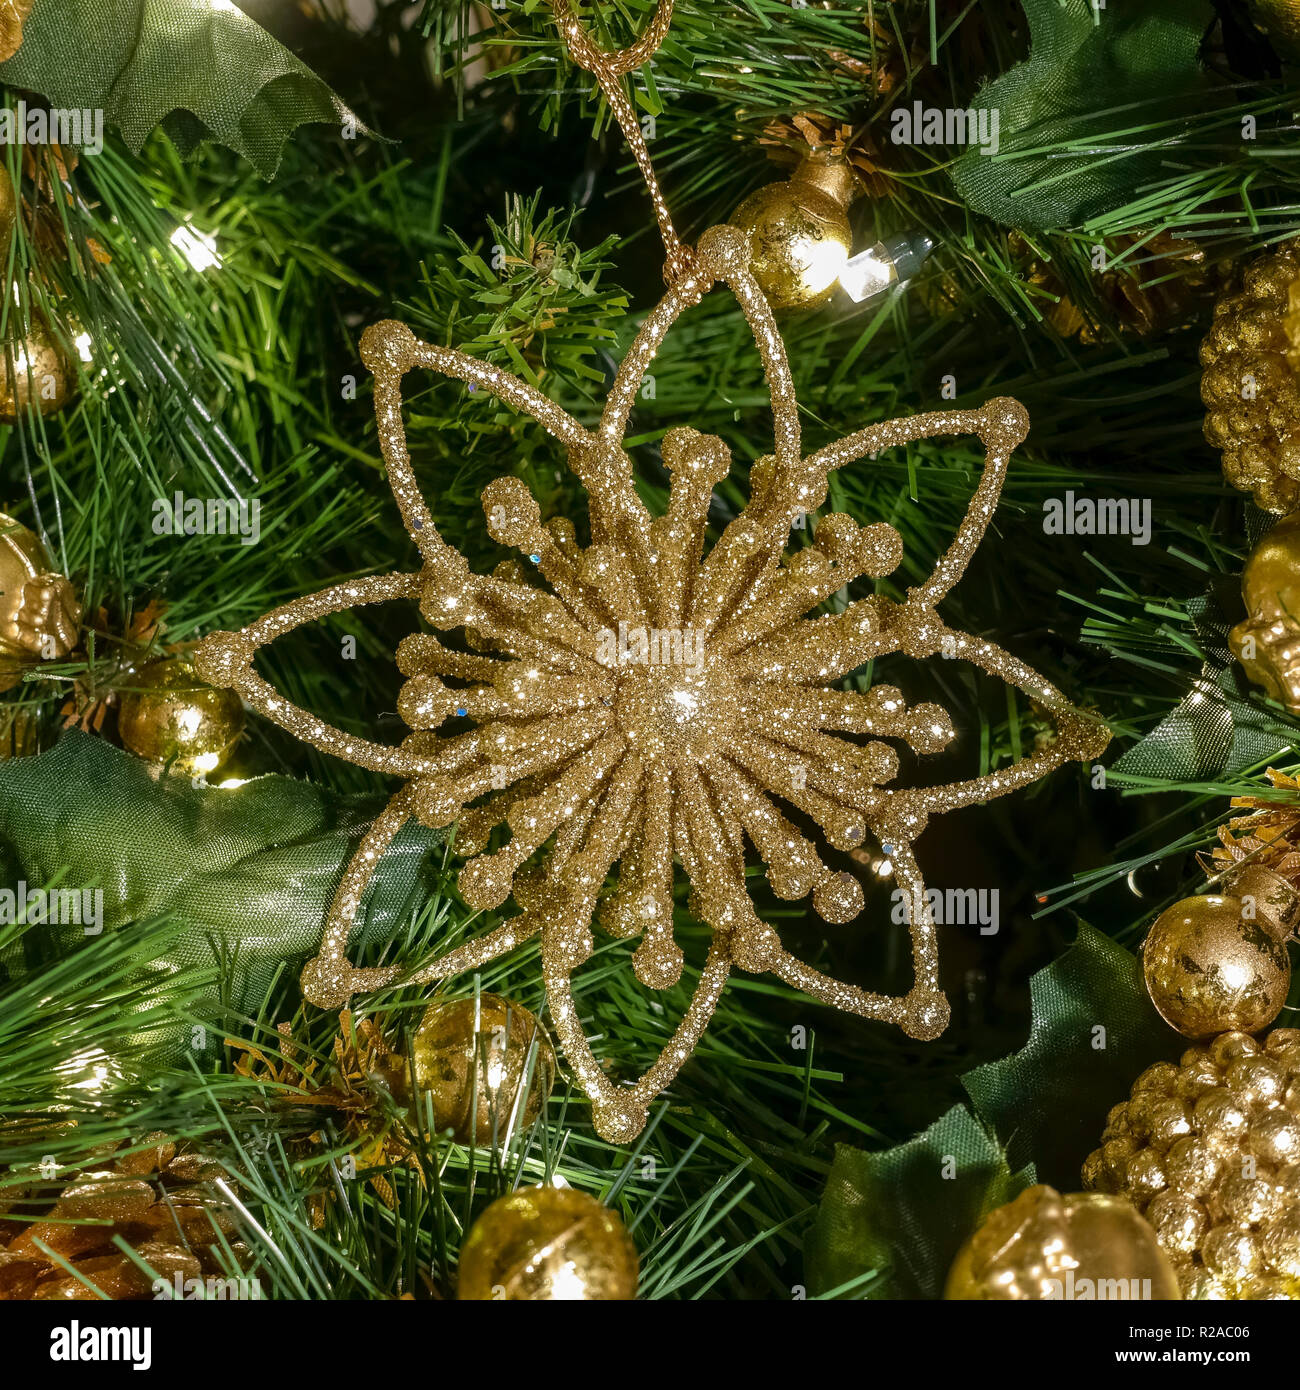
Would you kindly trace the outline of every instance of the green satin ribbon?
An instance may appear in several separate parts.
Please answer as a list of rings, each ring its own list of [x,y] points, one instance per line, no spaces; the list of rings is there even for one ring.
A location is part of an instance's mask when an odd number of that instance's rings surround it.
[[[317,950],[329,901],[364,829],[382,803],[371,798],[335,797],[317,786],[277,775],[261,776],[235,788],[195,787],[187,777],[165,776],[98,737],[72,731],[46,754],[0,763],[0,885],[103,890],[103,933],[129,932],[164,916],[180,922],[165,960],[155,962],[156,971],[206,965],[222,980],[223,1005],[244,1014],[257,1012],[277,971],[294,967]],[[442,837],[411,823],[401,832],[378,866],[354,938],[353,950],[388,940],[426,899],[423,869],[429,848]],[[0,958],[0,976],[25,972],[38,958],[96,949],[96,938],[74,924],[33,928],[24,934],[20,949]],[[173,1060],[185,1044],[179,1037],[158,1053],[158,1062]]]
[[[1155,1060],[1176,1060],[1187,1042],[1161,1021],[1145,995],[1134,956],[1110,939],[1084,924],[1073,947],[1031,980],[1032,1024],[1026,1046],[1005,1059],[976,1068],[961,1078],[972,1104],[953,1107],[923,1133],[905,1143],[877,1153],[839,1145],[805,1254],[808,1292],[821,1297],[851,1285],[843,1296],[870,1299],[940,1298],[947,1272],[961,1244],[987,1213],[1036,1180],[1077,1192],[1082,1161],[1098,1143],[1109,1108],[1126,1098],[1137,1075]]]
[[[1194,96],[1204,85],[1197,51],[1215,12],[1207,0],[1122,0],[1096,9],[1090,0],[1023,0],[1030,31],[1030,58],[976,92],[968,105],[998,110],[999,143],[996,155],[984,155],[974,146],[958,157],[951,172],[960,196],[974,212],[1027,231],[1071,228],[1130,201],[1145,183],[1168,174],[1166,144],[1195,115]],[[1162,121],[1174,122],[1155,131],[1137,130]]]
[[[103,110],[106,125],[118,127],[128,146],[138,154],[149,134],[160,125],[186,156],[205,140],[227,145],[246,158],[268,179],[275,174],[285,142],[298,126],[307,122],[354,123],[358,131],[366,131],[339,98],[293,54],[233,5],[204,0],[39,0],[24,27],[23,45],[12,59],[0,66],[0,82],[37,93],[58,108]]]

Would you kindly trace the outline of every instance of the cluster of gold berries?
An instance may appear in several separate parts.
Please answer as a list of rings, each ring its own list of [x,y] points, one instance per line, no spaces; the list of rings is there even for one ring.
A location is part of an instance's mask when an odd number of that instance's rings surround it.
[[[1208,442],[1222,450],[1224,475],[1236,488],[1252,492],[1258,505],[1280,515],[1300,507],[1300,239],[1255,262],[1245,273],[1243,290],[1218,300],[1213,325],[1199,352],[1204,371],[1200,393],[1207,409],[1204,431]]]
[[[1260,1043],[1245,1033],[1229,1032],[1184,1053],[1179,1065],[1158,1062],[1139,1075],[1128,1100],[1110,1109],[1101,1147],[1088,1156],[1082,1172],[1086,1187],[1127,1196],[1145,1215],[1176,1268],[1185,1298],[1300,1298],[1300,1029],[1275,1029]]]

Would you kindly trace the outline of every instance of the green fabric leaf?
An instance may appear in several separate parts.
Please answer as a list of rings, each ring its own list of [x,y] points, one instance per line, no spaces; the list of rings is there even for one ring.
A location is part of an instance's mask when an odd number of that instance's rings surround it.
[[[1187,1042],[1161,1021],[1144,992],[1135,956],[1085,923],[1071,949],[1031,978],[1032,1024],[1026,1046],[1005,1059],[978,1067],[962,1077],[974,1111],[957,1105],[917,1138],[875,1154],[840,1145],[805,1253],[809,1292],[824,1295],[876,1271],[869,1283],[854,1285],[844,1296],[862,1298],[938,1298],[956,1251],[986,1213],[1037,1180],[1075,1192],[1083,1159],[1097,1145],[1109,1107],[1127,1098],[1136,1076],[1155,1060],[1177,1059]]]
[[[336,797],[311,784],[276,775],[262,776],[235,788],[195,787],[186,777],[158,777],[148,765],[102,740],[74,730],[43,755],[0,763],[0,886],[13,889],[20,879],[30,887],[103,888],[103,932],[117,932],[168,914],[186,924],[163,966],[173,968],[222,962],[230,1006],[243,1013],[257,1008],[277,968],[293,966],[317,951],[328,903],[360,836],[380,805],[372,799]],[[411,823],[379,863],[354,944],[386,940],[424,898],[421,865],[438,836]],[[26,932],[23,959],[0,959],[0,972],[21,973],[35,957],[93,948],[95,939],[74,923]]]
[[[999,1144],[964,1107],[955,1106],[914,1140],[876,1154],[839,1144],[805,1255],[809,1294],[822,1297],[845,1288],[844,1297],[885,1300],[939,1297],[946,1274],[964,1238],[990,1210],[1008,1201],[1035,1180],[1032,1171],[1012,1174]]]
[[[1117,773],[1174,783],[1211,780],[1239,774],[1286,754],[1293,742],[1293,730],[1282,714],[1264,704],[1258,692],[1252,688],[1228,646],[1228,632],[1243,611],[1238,577],[1221,576],[1212,581],[1205,593],[1188,600],[1187,610],[1193,621],[1196,639],[1205,656],[1202,670],[1185,697],[1157,726],[1129,748],[1111,767]]]
[[[1030,1035],[1024,1047],[1007,1058],[978,1067],[962,1078],[977,1113],[1006,1144],[1011,1163],[1033,1162],[1041,1180],[1066,1190],[1078,1190],[1081,1163],[1097,1145],[1108,1109],[1128,1097],[1133,1081],[1152,1061],[1177,1058],[1189,1043],[1162,1021],[1147,997],[1136,957],[1104,934],[1084,924],[1070,950],[1031,978],[1032,1019]]]
[[[285,141],[301,123],[356,121],[341,100],[299,60],[246,15],[224,0],[40,0],[24,27],[24,40],[16,56],[0,66],[0,82],[37,92],[53,106],[70,110],[103,110],[106,124],[118,127],[130,148],[137,154],[151,131],[161,125],[186,156],[204,140],[225,144],[247,158],[266,179],[275,175]]]
[[[972,211],[1025,230],[1069,229],[1127,202],[1143,183],[1162,173],[1163,144],[1177,128],[1146,132],[1136,128],[1192,115],[1191,96],[1203,83],[1197,50],[1215,11],[1208,0],[1130,0],[1095,11],[1089,0],[1024,0],[1030,35],[1030,58],[983,88],[971,105],[999,112],[999,149],[988,157],[972,146],[956,160],[951,173],[959,193]]]

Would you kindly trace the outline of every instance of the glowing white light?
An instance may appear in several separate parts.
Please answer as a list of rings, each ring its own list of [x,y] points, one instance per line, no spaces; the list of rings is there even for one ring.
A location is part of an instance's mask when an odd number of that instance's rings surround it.
[[[587,1282],[578,1272],[573,1262],[567,1262],[554,1273],[551,1284],[550,1297],[552,1301],[585,1301],[587,1297]]]
[[[881,249],[878,245],[848,259],[839,274],[840,284],[855,301],[861,302],[879,293],[890,285],[896,277],[896,269],[893,262],[880,254]]]
[[[192,269],[198,272],[220,268],[223,262],[217,250],[216,238],[195,228],[189,223],[178,225],[169,241],[185,258]]]
[[[74,346],[82,363],[89,364],[92,360],[92,340],[89,333],[83,331],[74,338]]]
[[[810,295],[820,294],[830,288],[846,270],[849,263],[847,249],[837,241],[810,238],[797,240],[791,249],[792,257],[800,267],[803,285]]]

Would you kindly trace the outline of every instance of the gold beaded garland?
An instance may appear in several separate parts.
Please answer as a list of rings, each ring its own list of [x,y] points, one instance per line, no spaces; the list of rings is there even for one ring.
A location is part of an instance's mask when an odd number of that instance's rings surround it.
[[[589,1195],[575,1189],[539,1186],[508,1194],[490,1205],[470,1230],[459,1252],[458,1299],[482,1301],[602,1301],[635,1299],[639,1266],[636,1248],[617,1214]]]
[[[1228,1031],[1256,1032],[1272,1024],[1285,1004],[1291,980],[1291,966],[1285,943],[1300,915],[1300,898],[1285,879],[1265,868],[1249,864],[1234,875],[1229,893],[1187,898],[1164,911],[1152,925],[1142,949],[1143,978],[1153,1003],[1167,1023],[1191,1038],[1202,1038]]]
[[[1003,397],[974,410],[925,413],[868,427],[806,455],[792,374],[770,306],[749,268],[750,244],[734,226],[712,227],[692,249],[677,240],[619,76],[651,56],[667,28],[672,0],[662,0],[644,39],[615,55],[597,50],[561,0],[554,4],[572,55],[595,74],[645,175],[668,254],[669,292],[645,320],[620,367],[599,421],[589,429],[521,378],[448,347],[419,342],[403,324],[380,322],[363,335],[362,358],[373,374],[378,433],[397,504],[424,562],[420,572],[352,580],[282,606],[240,631],[211,633],[195,652],[202,678],[237,690],[260,712],[317,748],[407,781],[364,838],[335,895],[318,954],[301,976],[306,997],[322,1007],[341,1007],[357,991],[437,980],[483,964],[540,935],[544,981],[556,1032],[603,1138],[626,1143],[645,1126],[650,1102],[676,1075],[705,1029],[731,970],[768,971],[819,1000],[929,1040],[944,1030],[950,1010],[939,985],[935,926],[911,845],[932,815],[1018,790],[1064,762],[1098,757],[1109,736],[1037,673],[990,642],[947,628],[936,608],[964,572],[992,517],[1012,451],[1029,428],[1023,406]],[[527,564],[479,577],[439,535],[413,475],[402,412],[402,378],[417,366],[460,379],[530,415],[561,443],[588,496],[591,545],[579,548],[571,525],[542,525],[538,505],[518,478],[500,478],[482,494],[490,536],[523,552]],[[710,495],[731,466],[725,441],[685,427],[668,431],[661,450],[672,481],[666,514],[652,517],[636,491],[624,437],[642,380],[675,320],[719,282],[730,288],[752,328],[770,388],[775,425],[772,455],[754,466],[749,503],[705,553]],[[903,557],[898,531],[841,517],[822,521],[825,541],[783,564],[792,525],[825,503],[831,470],[923,437],[974,433],[987,451],[982,477],[950,548],[901,603],[877,594],[820,617],[804,617],[856,579],[890,574]],[[414,732],[397,748],[346,734],[287,701],[252,669],[259,647],[306,622],[358,605],[400,598],[416,602],[433,629],[464,631],[466,652],[420,632],[399,644],[400,710]],[[902,997],[869,992],[822,975],[783,949],[775,929],[759,917],[745,886],[745,839],[756,847],[778,896],[811,899],[825,920],[846,923],[864,906],[860,884],[829,866],[778,803],[806,815],[834,849],[853,850],[871,833],[887,846],[910,911],[914,983]],[[935,753],[955,736],[950,717],[936,704],[907,705],[897,689],[840,690],[842,678],[888,652],[961,658],[1026,692],[1055,723],[1057,735],[1011,766],[958,783],[892,790],[899,756],[884,738]],[[513,898],[522,910],[474,940],[420,966],[352,967],[347,942],[376,863],[411,815],[433,828],[451,825],[470,856],[458,882],[469,905],[490,912]],[[617,865],[618,887],[601,905],[600,924],[614,935],[640,939],[632,967],[645,987],[664,990],[681,980],[685,961],[673,933],[675,863],[691,880],[693,909],[714,935],[686,1014],[651,1068],[629,1085],[615,1084],[593,1055],[572,996],[571,975],[591,956],[598,894]],[[493,852],[488,837],[503,824],[512,838]]]
[[[118,732],[125,748],[154,765],[167,765],[182,776],[215,772],[230,754],[244,729],[244,711],[238,696],[229,690],[214,688],[198,679],[189,660],[173,656],[148,664],[131,679],[133,688],[123,695],[118,716]]]
[[[1230,1032],[1184,1052],[1180,1064],[1157,1063],[1138,1076],[1129,1099],[1110,1110],[1100,1146],[1084,1161],[1083,1178],[1087,1188],[1123,1195],[1145,1214],[1170,1257],[1186,1298],[1272,1299],[1300,1297],[1300,1029],[1274,1029],[1261,1043],[1242,1032]]]
[[[416,1090],[417,1121],[423,1121],[426,1094],[436,1132],[450,1130],[457,1141],[482,1145],[504,1144],[511,1133],[532,1124],[551,1091],[555,1073],[555,1054],[543,1028],[531,1012],[512,1001],[484,992],[477,997],[436,1001],[429,1006],[411,1040],[410,1059]]]
[[[990,1213],[957,1254],[946,1282],[944,1299],[958,1301],[1019,1300],[1172,1300],[1180,1296],[1175,1272],[1152,1230],[1130,1203],[1115,1197],[1093,1193],[1062,1194],[1045,1185],[1037,1185]]]

